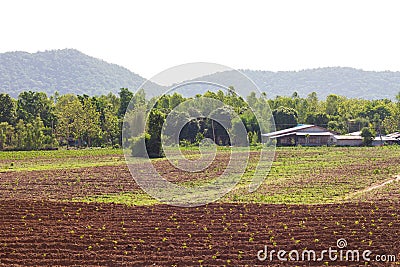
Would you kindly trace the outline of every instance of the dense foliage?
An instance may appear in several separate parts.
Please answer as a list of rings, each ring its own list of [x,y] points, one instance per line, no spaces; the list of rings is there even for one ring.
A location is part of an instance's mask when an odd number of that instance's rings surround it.
[[[188,99],[179,94],[165,95],[159,99],[155,98],[147,100],[143,90],[134,94],[125,88],[121,88],[118,96],[111,93],[99,96],[77,95],[70,94],[49,96],[42,92],[22,92],[16,100],[4,93],[0,95],[0,149],[33,150],[54,148],[60,146],[92,147],[97,146],[120,146],[122,142],[122,122],[127,108],[144,111],[136,114],[137,118],[132,119],[132,125],[124,125],[132,131],[138,131],[138,137],[142,132],[147,134],[136,140],[130,140],[134,143],[145,140],[148,151],[154,156],[161,156],[162,152],[160,147],[161,129],[166,117],[174,108]],[[234,136],[241,119],[248,133],[248,141],[252,144],[259,143],[261,131],[254,114],[247,103],[257,108],[264,101],[268,102],[275,120],[277,130],[291,127],[303,122],[324,127],[332,131],[343,134],[362,130],[365,144],[369,144],[372,136],[400,131],[400,92],[396,97],[396,101],[386,99],[376,100],[352,99],[332,94],[324,100],[319,100],[315,92],[302,99],[296,92],[290,97],[280,96],[267,100],[263,97],[257,97],[255,93],[250,93],[246,100],[235,94],[233,87],[229,93],[207,91],[203,96],[215,99],[229,105],[239,116],[238,120],[233,119],[224,122]],[[177,116],[186,121],[191,118],[178,135],[182,145],[198,144],[204,138],[209,138],[221,145],[232,145],[226,130],[216,120],[208,119],[208,115],[226,117],[228,111],[223,108],[214,109],[209,107],[211,114],[203,114],[194,108],[189,108],[184,112],[180,112]],[[150,111],[147,120],[146,126],[141,126],[134,121],[143,121],[146,111]],[[246,142],[238,140],[236,145]],[[131,100],[132,106],[127,105]]]

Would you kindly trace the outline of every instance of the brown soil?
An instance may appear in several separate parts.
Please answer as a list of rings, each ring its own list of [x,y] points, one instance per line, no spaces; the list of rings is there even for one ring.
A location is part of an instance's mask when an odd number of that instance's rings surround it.
[[[398,236],[400,226],[399,207],[386,204],[353,204],[302,206],[239,204],[213,204],[197,208],[179,208],[162,205],[143,207],[130,207],[112,204],[97,204],[65,203],[44,201],[3,200],[0,205],[0,264],[4,266],[20,265],[99,266],[233,266],[279,265],[322,266],[323,262],[295,262],[283,264],[277,260],[260,262],[257,258],[257,252],[267,245],[269,249],[302,250],[306,248],[321,251],[330,247],[337,250],[336,239],[345,238],[348,243],[347,249],[372,250],[371,259],[377,254],[394,254],[399,258],[400,242]],[[330,262],[328,266],[362,266],[364,262]],[[378,266],[378,262],[371,262],[370,266]]]
[[[0,173],[0,198],[25,199],[32,199],[61,200],[94,195],[127,192],[140,189],[139,188],[126,165],[118,165],[116,166],[109,166],[89,167],[69,169],[62,169],[38,171],[23,171],[19,172],[13,171]],[[219,153],[217,158],[205,171],[193,173],[189,173],[175,168],[169,161],[165,160],[155,161],[154,164],[155,169],[162,174],[164,178],[172,182],[198,181],[218,177],[225,169],[229,159],[229,153]],[[252,160],[259,154],[252,153]]]

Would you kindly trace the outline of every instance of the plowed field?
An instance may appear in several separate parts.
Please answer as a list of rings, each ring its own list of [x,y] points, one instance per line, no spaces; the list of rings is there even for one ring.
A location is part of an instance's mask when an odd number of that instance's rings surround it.
[[[394,266],[400,263],[400,193],[398,180],[385,184],[389,180],[400,173],[400,148],[283,148],[278,150],[269,176],[255,193],[248,193],[247,186],[252,172],[255,168],[257,153],[252,153],[250,163],[243,180],[225,197],[216,203],[196,208],[179,208],[151,202],[134,182],[120,152],[92,152],[86,157],[84,152],[79,151],[79,157],[74,157],[72,152],[54,152],[39,156],[20,153],[0,154],[0,266],[225,266],[365,266]],[[211,179],[222,172],[228,161],[226,154],[221,154],[208,170],[190,175],[176,169],[165,160],[154,160],[155,167],[169,180],[178,183],[194,183]],[[331,260],[326,253],[320,261],[321,252],[330,249],[336,250],[336,257],[349,250],[360,252],[359,261],[352,257]],[[291,251],[296,249],[300,254],[300,260],[283,261],[276,256],[279,250]],[[302,251],[316,251],[316,259],[301,260]],[[345,239],[347,243],[342,249],[338,247],[337,240]],[[362,257],[361,253],[370,250],[367,263]],[[266,247],[268,256],[262,262],[256,255],[263,256]],[[385,256],[386,262],[377,262],[379,256]],[[131,197],[122,201],[126,194]]]
[[[122,205],[19,201],[8,200],[1,203],[0,214],[2,221],[0,228],[0,245],[1,264],[5,266],[18,265],[56,265],[69,266],[73,265],[142,266],[246,266],[280,264],[276,257],[271,261],[258,261],[257,252],[267,246],[271,249],[299,250],[310,249],[321,251],[330,247],[337,249],[336,243],[337,239],[346,238],[349,249],[372,250],[371,259],[377,254],[394,255],[398,258],[400,220],[398,207],[381,204],[356,204],[301,206],[242,204],[213,204],[198,208],[179,208],[162,205],[143,207],[129,207]],[[309,262],[293,262],[289,265],[320,266],[326,261],[311,261]],[[329,262],[330,266],[350,265],[354,266],[363,265],[364,262],[338,262]],[[371,266],[378,266],[378,262],[372,262]]]

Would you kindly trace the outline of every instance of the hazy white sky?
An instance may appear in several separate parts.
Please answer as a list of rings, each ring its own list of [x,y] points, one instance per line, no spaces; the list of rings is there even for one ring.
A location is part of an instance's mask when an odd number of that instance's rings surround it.
[[[21,50],[31,52],[54,49],[75,48],[87,54],[125,67],[143,76],[148,78],[169,67],[190,62],[214,62],[232,67],[267,70],[295,70],[331,66],[344,66],[360,68],[367,70],[400,70],[400,1],[305,0],[253,1],[136,1],[112,1],[70,0],[66,1],[42,0],[7,0],[0,3],[0,52]]]

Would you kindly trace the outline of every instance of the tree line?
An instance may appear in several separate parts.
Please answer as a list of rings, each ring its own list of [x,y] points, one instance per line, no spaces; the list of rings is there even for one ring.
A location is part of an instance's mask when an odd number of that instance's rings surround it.
[[[122,146],[122,130],[124,116],[128,108],[133,109],[141,109],[149,111],[148,121],[146,131],[148,143],[157,147],[160,137],[160,128],[166,117],[174,108],[189,99],[177,93],[163,96],[159,98],[146,99],[144,91],[140,90],[135,94],[126,88],[121,88],[118,95],[111,94],[95,96],[69,94],[48,96],[44,93],[28,91],[20,93],[16,100],[6,93],[0,94],[0,150],[28,150],[51,149],[63,146],[92,147]],[[301,98],[296,92],[289,96],[278,96],[272,99],[267,99],[265,94],[258,97],[253,91],[244,99],[236,94],[233,87],[229,92],[206,92],[202,96],[218,100],[232,107],[245,127],[251,144],[260,143],[262,130],[258,124],[253,111],[249,106],[256,107],[268,102],[274,118],[276,130],[283,129],[306,123],[320,126],[341,134],[357,131],[367,128],[375,134],[387,134],[393,132],[400,131],[400,92],[396,97],[396,102],[388,99],[372,100],[349,98],[332,94],[320,100],[315,92]],[[191,118],[198,118],[187,123],[180,133],[179,138],[182,144],[187,145],[196,144],[206,137],[213,139],[217,144],[224,145],[232,144],[225,130],[218,122],[207,119],[195,109],[190,109],[180,114],[184,119]],[[239,122],[234,120],[226,123],[233,130]],[[220,108],[215,111],[221,115],[229,112]]]

